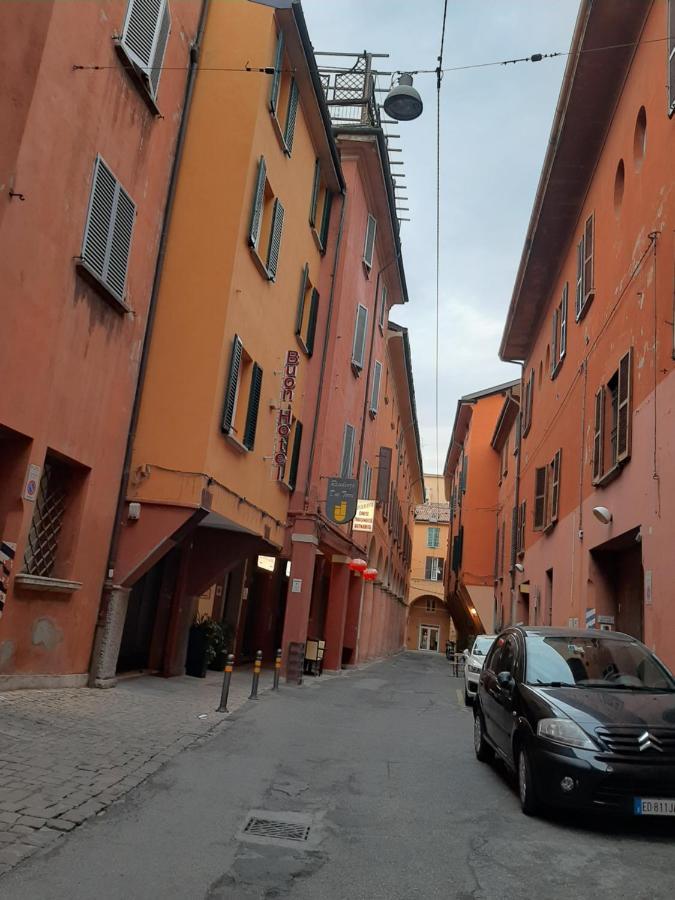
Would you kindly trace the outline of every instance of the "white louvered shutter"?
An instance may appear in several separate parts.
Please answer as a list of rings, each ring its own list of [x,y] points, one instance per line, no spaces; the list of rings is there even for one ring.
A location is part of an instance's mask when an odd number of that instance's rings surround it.
[[[283,51],[284,39],[283,32],[279,32],[278,36],[274,66],[275,71],[270,91],[270,110],[276,116],[281,83],[281,73],[283,58]]]
[[[358,304],[352,355],[352,364],[360,369],[363,368],[365,352],[366,333],[368,313],[366,307]]]
[[[382,364],[377,360],[374,365],[373,378],[373,382],[370,403],[370,411],[374,416],[377,412],[379,407],[379,397],[382,369]]]
[[[276,199],[274,205],[271,228],[269,251],[267,264],[268,276],[273,281],[276,279],[283,226],[284,216],[284,208],[280,201]]]
[[[310,226],[315,227],[316,225],[316,218],[321,180],[321,172],[320,161],[318,158],[315,162],[314,176],[310,203],[309,222]]]
[[[161,70],[170,30],[171,19],[167,0],[129,0],[122,35],[122,46],[131,60],[148,79],[148,87],[152,97],[156,97]]]
[[[368,268],[372,268],[374,251],[377,223],[374,217],[368,214],[367,226],[364,249],[363,261]]]

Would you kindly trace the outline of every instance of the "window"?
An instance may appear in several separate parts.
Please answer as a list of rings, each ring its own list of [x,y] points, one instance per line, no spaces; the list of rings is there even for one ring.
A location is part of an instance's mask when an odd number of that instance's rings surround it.
[[[460,487],[462,494],[465,494],[467,489],[468,467],[469,460],[466,452],[463,456],[462,465]]]
[[[134,203],[99,155],[95,162],[92,185],[80,259],[78,263],[82,270],[95,279],[96,285],[104,288],[106,296],[111,297],[124,306],[126,280],[136,208]]]
[[[359,304],[357,308],[352,354],[352,367],[357,375],[362,369],[364,364],[368,313],[367,308]]]
[[[517,525],[516,554],[522,554],[525,550],[526,515],[526,501],[522,501],[518,508]]]
[[[386,520],[388,513],[387,503],[388,497],[388,488],[391,474],[392,448],[381,446],[379,452],[378,465],[376,501],[382,505],[382,515]]]
[[[618,369],[613,373],[606,385],[601,386],[596,394],[595,401],[593,461],[593,483],[601,485],[608,482],[619,473],[621,466],[630,459],[631,439],[632,397],[631,387],[632,367],[632,352],[628,351],[620,360]]]
[[[439,548],[440,544],[440,527],[427,527],[427,548]]]
[[[373,469],[367,461],[363,461],[363,466],[360,497],[367,500],[370,499],[372,480],[372,475]]]
[[[594,296],[594,218],[593,213],[586,221],[583,234],[577,246],[577,269],[576,292],[576,321],[580,320],[584,315]]]
[[[522,414],[522,436],[525,437],[528,433],[530,429],[532,421],[532,414],[535,374],[534,368],[531,368],[529,378],[524,389],[524,398]]]
[[[568,298],[568,283],[566,282],[563,288],[562,294],[560,302],[553,312],[552,329],[551,354],[550,362],[551,372],[551,378],[555,377],[566,354],[567,330]]]
[[[387,314],[387,289],[385,285],[383,285],[381,295],[379,317],[378,324],[381,332],[384,333]]]
[[[280,139],[285,153],[290,156],[292,152],[299,99],[299,92],[297,83],[294,77],[286,75],[283,70],[284,54],[284,37],[283,32],[279,32],[277,42],[274,65],[274,74],[270,91],[269,105],[276,131]],[[286,105],[286,115],[284,128],[282,133],[279,118],[279,110]]]
[[[668,9],[668,41],[667,45],[668,49],[668,114],[672,117],[675,112],[675,4],[674,0],[669,0]]]
[[[509,444],[508,435],[501,450],[501,457],[500,468],[501,478],[504,478],[508,473]]]
[[[245,351],[240,337],[235,335],[233,342],[221,427],[223,433],[235,439],[242,449],[250,451],[254,449],[263,375],[263,370]]]
[[[295,333],[304,352],[310,357],[313,353],[318,312],[319,298],[318,292],[312,285],[309,279],[309,265],[306,264],[301,274],[295,329]]]
[[[426,557],[425,566],[425,579],[433,581],[443,581],[443,566],[444,560],[439,557]]]
[[[554,525],[558,518],[559,508],[561,465],[561,457],[562,451],[558,450],[549,465],[535,469],[535,487],[534,530],[540,531],[547,530]]]
[[[316,229],[317,215],[320,191],[321,189],[321,171],[320,160],[316,158],[315,165],[314,174],[310,204],[309,223],[312,228]]]
[[[171,26],[171,19],[168,0],[129,0],[121,37],[117,46],[132,66],[132,70],[152,101],[156,101],[163,63]]]
[[[374,365],[373,374],[373,379],[369,411],[372,418],[374,418],[377,414],[379,406],[379,396],[382,371],[382,364],[377,360]]]
[[[296,487],[302,436],[302,423],[298,420],[294,420],[291,434],[289,442],[290,449],[290,462],[288,471],[288,475],[284,480],[291,491],[294,491]]]
[[[249,243],[255,260],[263,275],[271,281],[276,280],[284,218],[284,209],[279,199],[275,197],[268,181],[265,159],[260,157],[253,198],[249,231]]]
[[[374,217],[369,214],[368,216],[364,247],[363,260],[364,264],[369,272],[372,267],[374,254],[375,239],[377,223]]]
[[[332,194],[328,188],[323,186],[321,182],[321,169],[320,162],[317,158],[315,165],[310,203],[309,222],[316,243],[320,251],[324,253],[326,249],[332,202]]]
[[[23,570],[26,574],[44,577],[49,577],[53,575],[59,549],[59,541],[67,506],[71,477],[71,473],[68,466],[48,453],[45,461],[35,502],[34,510],[24,555]]]
[[[352,425],[346,424],[344,428],[340,470],[340,478],[352,478],[352,473],[355,439],[355,430]]]
[[[436,599],[428,597],[426,600],[426,612],[436,612]]]

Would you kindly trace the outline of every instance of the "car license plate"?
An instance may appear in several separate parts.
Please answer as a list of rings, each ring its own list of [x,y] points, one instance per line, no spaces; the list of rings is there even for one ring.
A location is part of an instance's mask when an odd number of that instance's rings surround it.
[[[675,816],[675,799],[643,798],[634,798],[634,815]]]

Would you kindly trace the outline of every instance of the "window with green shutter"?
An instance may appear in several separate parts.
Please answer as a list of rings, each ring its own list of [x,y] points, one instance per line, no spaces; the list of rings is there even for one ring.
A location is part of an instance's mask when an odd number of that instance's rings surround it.
[[[368,312],[365,306],[360,304],[357,306],[352,355],[352,367],[357,373],[361,371],[363,367],[365,358],[365,353]]]
[[[295,332],[301,347],[309,357],[313,352],[317,324],[319,301],[319,293],[310,281],[309,270],[309,264],[305,264],[301,274],[298,302],[296,313]]]
[[[299,99],[299,89],[296,81],[293,77],[291,84],[284,133],[284,143],[286,152],[289,157],[292,153]]]
[[[274,73],[270,89],[270,94],[269,103],[271,113],[276,117],[277,111],[280,93],[282,77],[283,58],[284,36],[281,30],[278,35],[274,63]]]
[[[275,281],[279,262],[285,211],[282,203],[274,194],[268,179],[265,159],[261,156],[259,160],[255,178],[251,209],[248,240],[254,260],[262,274],[270,281]]]
[[[255,439],[262,386],[263,370],[257,363],[254,363],[252,372],[246,421],[243,440],[243,444],[249,451],[254,449]]]

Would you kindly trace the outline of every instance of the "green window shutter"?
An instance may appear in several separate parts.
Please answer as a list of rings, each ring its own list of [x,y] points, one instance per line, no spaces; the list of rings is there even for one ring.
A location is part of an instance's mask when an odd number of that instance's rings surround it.
[[[631,434],[631,416],[632,412],[631,397],[631,350],[620,359],[618,374],[617,421],[617,463],[629,458],[630,454]]]
[[[238,335],[235,335],[232,348],[229,372],[225,396],[223,415],[221,427],[224,433],[229,433],[232,427],[237,396],[237,392],[243,347],[242,342]]]
[[[279,32],[277,43],[274,66],[275,70],[271,87],[269,104],[271,112],[276,116],[281,83],[281,72],[283,60],[283,51],[284,39],[283,32]]]
[[[431,580],[432,570],[432,563],[433,557],[426,557],[425,564],[425,580]]]
[[[382,369],[382,364],[377,360],[374,365],[373,375],[373,379],[370,402],[370,413],[376,416],[379,406],[379,397]]]
[[[311,356],[313,352],[316,330],[318,312],[319,298],[319,294],[317,290],[313,289],[311,297],[311,301],[306,340],[306,346],[308,355]]]
[[[316,227],[316,215],[318,203],[320,184],[320,161],[318,158],[315,163],[314,176],[311,197],[309,217],[309,222],[312,227]]]
[[[327,190],[326,193],[322,218],[320,237],[320,242],[323,249],[326,249],[330,219],[331,209],[333,197],[332,193]]]
[[[256,183],[254,192],[249,233],[249,243],[251,247],[258,248],[262,219],[266,179],[266,165],[264,157],[261,156],[259,162]]]
[[[273,281],[275,280],[277,271],[284,217],[284,208],[280,201],[276,198],[274,205],[270,237],[270,241],[267,265],[268,277]]]
[[[249,451],[254,449],[256,431],[262,384],[263,370],[256,362],[253,367],[246,422],[243,440],[244,445]]]
[[[289,156],[291,155],[293,146],[296,120],[299,97],[299,92],[297,82],[293,78],[291,85],[284,136],[284,142]]]
[[[297,311],[296,315],[295,332],[296,335],[301,335],[304,312],[305,295],[306,291],[309,272],[309,264],[306,263],[301,274]]]
[[[295,429],[295,435],[290,464],[289,475],[287,483],[291,490],[295,490],[296,485],[302,436],[302,423],[296,420]]]

